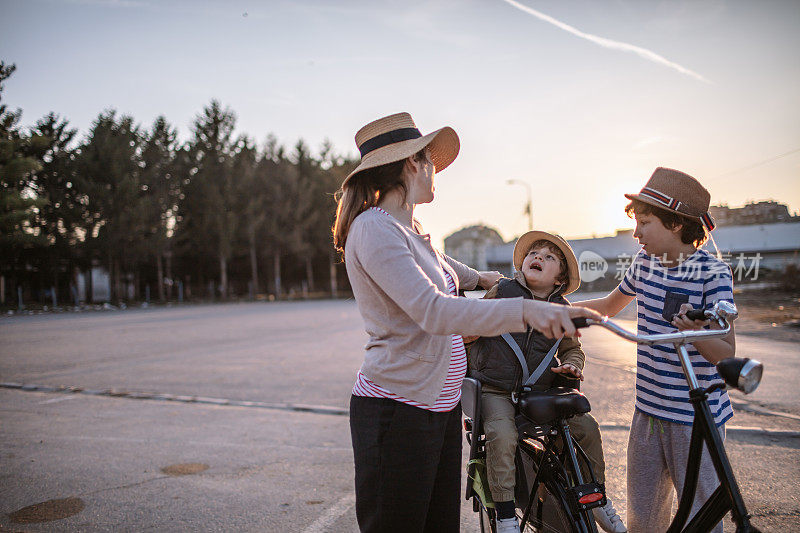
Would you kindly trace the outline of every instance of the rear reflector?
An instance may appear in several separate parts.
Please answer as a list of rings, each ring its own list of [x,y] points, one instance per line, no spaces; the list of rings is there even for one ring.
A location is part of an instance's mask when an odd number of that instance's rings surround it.
[[[592,503],[600,500],[604,497],[602,493],[590,493],[578,499],[579,503],[584,504]]]

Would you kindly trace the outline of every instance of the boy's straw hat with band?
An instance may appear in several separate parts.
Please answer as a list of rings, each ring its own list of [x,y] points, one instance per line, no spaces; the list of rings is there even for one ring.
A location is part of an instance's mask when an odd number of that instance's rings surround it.
[[[710,203],[710,194],[695,178],[677,170],[659,167],[654,172],[646,184],[638,194],[625,194],[626,198],[643,202],[700,222],[710,231],[714,229],[715,224],[708,211]]]
[[[361,161],[357,168],[349,174],[342,184],[342,187],[355,175],[364,170],[399,161],[412,156],[424,148],[428,146],[431,162],[436,166],[436,171],[440,172],[450,165],[459,153],[460,143],[458,136],[451,127],[444,127],[426,135],[421,134],[409,113],[402,112],[378,119],[362,127],[355,135],[355,140],[361,155]]]
[[[546,240],[552,243],[560,249],[566,258],[568,278],[567,286],[561,295],[567,295],[577,290],[580,285],[580,277],[578,261],[570,245],[560,236],[546,232],[534,230],[523,234],[516,242],[514,247],[513,258],[514,266],[517,271],[521,271],[523,260],[530,250],[533,243],[539,240]]]

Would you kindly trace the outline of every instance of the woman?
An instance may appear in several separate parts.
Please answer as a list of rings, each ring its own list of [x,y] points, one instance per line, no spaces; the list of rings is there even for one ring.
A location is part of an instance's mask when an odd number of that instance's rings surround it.
[[[350,401],[351,436],[354,450],[357,518],[361,531],[452,532],[459,531],[461,454],[460,385],[467,367],[462,335],[495,335],[526,330],[526,324],[553,338],[576,333],[570,317],[593,316],[589,310],[520,299],[475,300],[456,297],[459,288],[491,287],[501,276],[496,272],[478,272],[435,250],[413,215],[415,206],[434,199],[434,175],[448,166],[459,153],[459,139],[449,126],[423,136],[408,113],[399,113],[375,121],[358,130],[355,139],[362,157],[360,165],[343,181],[333,230],[335,247],[343,254],[349,278],[369,339]]]

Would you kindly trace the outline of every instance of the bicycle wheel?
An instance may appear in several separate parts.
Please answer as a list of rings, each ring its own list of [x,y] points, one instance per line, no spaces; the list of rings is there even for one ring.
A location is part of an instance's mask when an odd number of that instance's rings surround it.
[[[566,481],[566,473],[562,470],[558,472],[550,472],[539,484],[527,523],[522,524],[524,509],[517,509],[517,515],[520,522],[522,531],[542,533],[568,532],[581,533],[593,533],[597,531],[593,518],[589,512],[583,512],[576,516],[572,516],[564,487]],[[522,444],[522,448],[527,456],[519,465],[518,474],[524,476],[526,482],[524,487],[530,487],[529,481],[532,481],[536,473],[536,466],[539,462],[541,450]],[[529,496],[520,494],[517,501],[526,505],[529,500]],[[518,475],[518,485],[522,482]]]
[[[527,523],[522,526],[522,531],[542,533],[584,533],[590,530],[584,522],[583,517],[576,521],[570,512],[564,491],[557,485],[549,481],[544,484],[540,485]],[[518,519],[522,519],[523,510],[517,509]]]

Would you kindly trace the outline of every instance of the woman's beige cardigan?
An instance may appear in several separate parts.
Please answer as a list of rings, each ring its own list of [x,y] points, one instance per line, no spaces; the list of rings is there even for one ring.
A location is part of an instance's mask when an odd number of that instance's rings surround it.
[[[502,333],[524,331],[522,298],[493,300],[468,299],[449,296],[443,270],[447,270],[460,288],[473,289],[479,280],[477,271],[435,251],[431,244],[429,235],[416,233],[392,217],[374,210],[367,210],[359,215],[352,224],[346,241],[345,262],[349,279],[369,337],[361,370],[368,379],[398,395],[428,405],[434,404],[444,385],[451,355],[451,334],[494,336]]]

